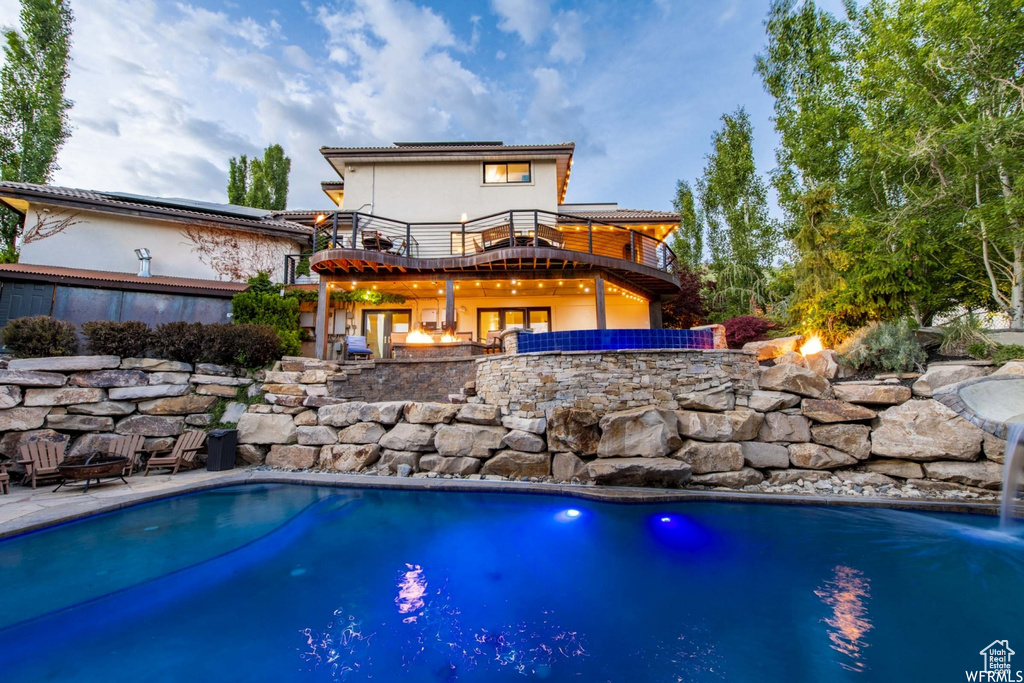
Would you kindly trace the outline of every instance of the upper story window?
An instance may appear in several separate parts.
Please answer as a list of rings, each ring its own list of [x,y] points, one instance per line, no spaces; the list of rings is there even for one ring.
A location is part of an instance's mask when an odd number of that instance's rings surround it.
[[[530,162],[514,162],[512,163],[484,163],[484,184],[531,183],[531,166]]]

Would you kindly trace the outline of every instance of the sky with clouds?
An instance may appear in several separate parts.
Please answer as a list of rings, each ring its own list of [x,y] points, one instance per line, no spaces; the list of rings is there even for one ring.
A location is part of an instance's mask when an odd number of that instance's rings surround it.
[[[771,103],[754,71],[754,56],[764,43],[763,22],[769,0],[685,0],[556,2],[545,0],[70,0],[75,15],[73,59],[67,93],[73,101],[73,136],[61,152],[54,184],[226,202],[227,158],[240,154],[257,154],[269,143],[280,142],[292,160],[289,208],[330,207],[318,184],[333,173],[318,151],[321,146],[381,145],[410,140],[502,140],[508,143],[577,142],[568,202],[615,201],[628,208],[670,209],[676,179],[698,177],[721,114],[745,105],[755,126],[757,162],[764,173],[772,168],[775,136],[771,126]],[[17,24],[18,0],[0,0],[0,25]],[[839,12],[840,0],[826,0],[818,4]]]

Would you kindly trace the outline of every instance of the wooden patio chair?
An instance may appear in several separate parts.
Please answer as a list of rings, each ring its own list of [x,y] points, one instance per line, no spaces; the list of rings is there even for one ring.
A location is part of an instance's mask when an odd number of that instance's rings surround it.
[[[10,476],[6,470],[7,462],[0,462],[0,494],[9,494],[9,488]]]
[[[536,232],[538,238],[548,243],[549,246],[556,248],[564,248],[565,241],[565,237],[563,233],[555,228],[545,225],[538,225]]]
[[[486,229],[481,232],[481,238],[480,243],[484,251],[502,246],[513,246],[511,231],[509,224],[495,227]],[[500,244],[504,241],[504,245]]]
[[[67,442],[33,441],[22,446],[20,452],[23,459],[18,462],[26,467],[26,480],[30,481],[33,489],[37,488],[37,479],[53,479],[61,476],[56,468],[64,461]]]
[[[144,443],[145,437],[141,435],[126,435],[108,442],[107,449],[108,454],[120,457],[125,457],[129,459],[124,471],[125,476],[131,476],[135,470],[139,465],[139,457],[144,449]]]
[[[150,469],[157,468],[167,468],[172,469],[171,475],[175,475],[182,466],[193,467],[195,456],[203,447],[207,436],[206,432],[193,430],[189,430],[182,433],[177,439],[173,448],[154,451],[147,462],[145,476],[148,476]],[[158,455],[162,453],[169,453],[169,455]]]

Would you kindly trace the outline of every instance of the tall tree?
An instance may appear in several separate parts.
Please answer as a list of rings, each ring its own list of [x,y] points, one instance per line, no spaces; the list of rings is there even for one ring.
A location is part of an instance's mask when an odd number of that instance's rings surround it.
[[[246,200],[249,170],[247,156],[243,154],[238,158],[232,157],[229,161],[229,177],[227,189],[228,199],[229,203],[235,205],[245,205]]]
[[[69,73],[70,49],[73,15],[66,0],[21,0],[20,30],[10,28],[3,30],[5,62],[0,72],[0,177],[6,181],[47,183],[57,169],[56,156],[70,134],[68,111],[73,103],[65,97],[65,86]],[[17,239],[22,227],[21,217],[6,208],[0,211],[0,261],[17,261]]]
[[[702,177],[697,183],[701,214],[710,251],[711,267],[725,314],[730,315],[753,314],[767,303],[769,270],[779,250],[777,227],[768,214],[766,184],[756,171],[752,148],[753,132],[747,112],[741,107],[735,113],[722,115],[723,128],[713,134],[712,147]]]
[[[673,200],[673,205],[676,211],[680,216],[680,227],[673,233],[670,246],[680,262],[688,265],[691,270],[698,270],[703,260],[703,252],[704,226],[697,212],[693,191],[688,181],[684,180],[678,180],[676,196]]]
[[[250,160],[244,155],[229,160],[228,198],[230,203],[240,205],[271,210],[282,210],[286,209],[291,162],[280,145],[274,144],[267,147],[264,151],[263,157]]]
[[[756,66],[775,102],[775,125],[781,138],[773,180],[787,217],[785,232],[797,245],[796,285],[790,309],[797,321],[816,330],[837,333],[873,318],[912,314],[921,324],[929,324],[933,316],[971,299],[970,266],[953,220],[907,210],[916,203],[907,182],[923,171],[899,146],[918,134],[908,126],[913,109],[898,101],[899,93],[921,78],[921,71],[881,58],[890,52],[905,57],[928,43],[921,36],[887,25],[889,11],[902,14],[907,8],[928,4],[931,0],[873,0],[862,15],[848,2],[849,21],[818,9],[813,1],[773,0],[766,24],[768,43]]]

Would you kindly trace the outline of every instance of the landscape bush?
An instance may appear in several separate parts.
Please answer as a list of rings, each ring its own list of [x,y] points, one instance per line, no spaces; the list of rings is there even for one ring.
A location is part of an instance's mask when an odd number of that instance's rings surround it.
[[[78,343],[75,324],[64,321],[56,320],[47,316],[34,316],[11,319],[2,330],[3,345],[17,358],[28,358],[72,355],[77,351]]]
[[[969,353],[969,347],[976,344],[984,344],[992,348],[995,344],[987,334],[983,331],[980,318],[970,311],[965,315],[961,316],[949,322],[941,328],[941,342],[938,349],[940,354],[950,356],[959,356]]]
[[[992,355],[992,359],[997,365],[1012,360],[1017,360],[1024,359],[1024,345],[1012,344],[1014,345],[998,345]]]
[[[277,331],[281,344],[281,355],[297,355],[301,350],[299,301],[293,297],[284,297],[279,294],[279,286],[273,284],[266,273],[262,273],[249,280],[249,289],[232,296],[232,319],[237,324],[245,324],[268,325]]]
[[[90,353],[98,355],[114,355],[122,357],[145,357],[153,342],[153,331],[146,323],[139,321],[93,321],[82,324],[82,331],[87,341],[87,345]]]
[[[901,320],[897,322],[886,322],[874,323],[858,330],[840,348],[840,359],[843,364],[859,370],[866,369],[876,369],[894,372],[908,372],[922,368],[927,356],[916,336],[914,328],[908,320]]]
[[[759,316],[738,316],[727,320],[723,322],[726,332],[726,338],[729,348],[734,349],[741,348],[744,344],[754,341],[762,341],[768,338],[767,333],[776,325],[772,320]]]
[[[188,323],[179,321],[162,324],[156,327],[153,333],[153,340],[151,350],[155,357],[192,364],[200,362],[206,362],[206,347],[208,336],[202,323]]]
[[[967,345],[967,354],[973,358],[978,360],[991,359],[994,349],[994,347],[988,343],[982,342],[975,342]]]
[[[207,337],[203,362],[209,362],[225,365],[239,366],[250,369],[263,367],[279,359],[281,355],[281,343],[279,335],[272,327],[265,325],[241,324],[212,324],[204,326],[204,331]]]

